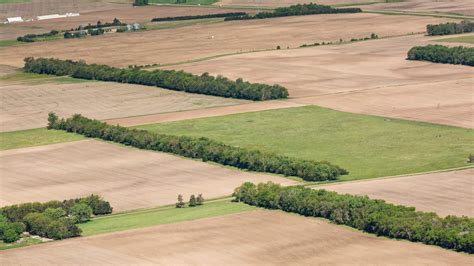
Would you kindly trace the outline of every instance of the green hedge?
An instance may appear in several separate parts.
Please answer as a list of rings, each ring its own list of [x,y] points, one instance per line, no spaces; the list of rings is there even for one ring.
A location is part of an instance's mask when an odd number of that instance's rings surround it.
[[[441,45],[429,45],[425,46],[417,46],[410,49],[407,56],[407,59],[412,60],[417,60],[428,61],[437,63],[458,64],[472,66],[474,66],[474,48],[464,47],[460,46],[456,47],[449,47]]]
[[[143,130],[131,129],[119,126],[112,126],[97,120],[89,119],[80,115],[75,115],[70,118],[59,120],[55,113],[50,113],[48,128],[68,131],[91,137],[119,143],[143,149],[161,151],[180,155],[185,157],[202,159],[204,161],[212,161],[224,165],[228,165],[243,169],[259,172],[264,172],[302,177],[304,180],[315,181],[333,180],[342,174],[349,174],[346,170],[326,162],[320,162],[291,158],[268,153],[231,146],[205,138],[197,138],[182,136],[176,136],[159,134]]]
[[[89,64],[79,61],[40,58],[35,59],[30,57],[24,59],[25,63],[24,70],[28,72],[40,74],[59,75],[57,76],[69,75],[75,78],[93,80],[110,81],[151,86],[155,86],[167,89],[202,94],[233,98],[245,99],[258,101],[285,98],[289,97],[287,89],[279,85],[270,85],[245,82],[241,79],[233,81],[221,76],[214,77],[205,73],[200,76],[181,71],[167,70],[158,70],[150,71],[135,69],[123,69],[112,67],[105,65]]]
[[[150,21],[154,22],[173,21],[189,20],[198,19],[218,18],[222,18],[239,16],[243,16],[248,15],[244,12],[232,12],[230,13],[219,13],[215,14],[199,15],[186,16],[166,17],[160,17],[154,18]]]
[[[34,42],[38,40],[36,39],[42,39],[58,35],[59,33],[60,32],[56,30],[52,30],[48,33],[38,34],[27,34],[23,36],[17,37],[17,41],[24,42]]]
[[[469,21],[463,21],[459,23],[448,23],[436,24],[434,25],[430,24],[426,26],[427,34],[432,36],[435,35],[447,35],[472,32],[474,31],[474,23]]]
[[[225,18],[226,21],[233,20],[241,20],[262,19],[279,17],[308,15],[323,14],[349,13],[358,13],[363,11],[359,8],[334,8],[329,6],[310,3],[308,4],[300,4],[294,5],[287,7],[283,7],[277,8],[271,12],[260,12],[253,16],[248,14],[246,14],[239,16],[230,16]]]
[[[248,182],[235,189],[234,195],[236,200],[252,205],[272,209],[280,209],[284,211],[296,213],[307,216],[324,217],[338,224],[342,224],[371,233],[392,238],[405,239],[415,242],[421,242],[446,248],[469,253],[474,253],[474,218],[450,216],[442,218],[433,213],[416,211],[414,207],[408,207],[386,203],[382,200],[374,200],[364,196],[341,195],[335,192],[330,192],[323,190],[315,190],[301,186],[285,187],[270,182],[266,184],[262,183],[257,185]]]

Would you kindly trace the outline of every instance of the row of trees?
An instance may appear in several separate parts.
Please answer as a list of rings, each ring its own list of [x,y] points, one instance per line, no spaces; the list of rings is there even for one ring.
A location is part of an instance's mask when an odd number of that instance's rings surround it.
[[[72,29],[72,31],[77,30],[75,31],[80,30],[97,29],[109,27],[115,27],[124,26],[128,25],[126,23],[122,23],[119,19],[115,18],[113,18],[115,19],[111,22],[102,23],[101,21],[97,21],[97,22],[95,25],[89,24],[85,26],[80,26],[75,29]]]
[[[430,35],[446,35],[464,33],[473,32],[474,30],[474,22],[468,21],[463,21],[459,23],[451,22],[453,23],[449,23],[433,24],[435,25],[430,24],[426,26],[427,34]]]
[[[173,21],[187,20],[198,19],[216,18],[220,18],[224,17],[225,18],[227,17],[244,16],[248,14],[244,12],[233,12],[231,13],[220,13],[216,14],[198,15],[187,16],[167,17],[160,17],[154,18],[151,20],[152,22]]]
[[[221,76],[214,77],[205,72],[200,76],[182,71],[166,70],[159,70],[149,71],[137,69],[123,69],[112,67],[106,65],[88,64],[82,61],[77,61],[41,58],[35,59],[30,57],[24,59],[25,63],[24,70],[28,72],[61,76],[65,75],[69,75],[76,78],[92,80],[111,81],[123,83],[138,84],[150,86],[155,86],[167,89],[202,94],[259,101],[264,100],[287,98],[288,94],[287,89],[279,85],[270,85],[245,82],[240,78],[234,81]]]
[[[299,159],[237,147],[228,145],[205,138],[199,138],[183,136],[177,136],[160,134],[143,130],[131,129],[119,126],[112,126],[97,120],[89,119],[77,114],[67,119],[59,119],[54,113],[50,113],[48,120],[48,129],[55,129],[68,131],[94,138],[99,138],[143,149],[161,151],[175,154],[190,158],[196,158],[221,164],[258,172],[264,172],[280,174],[288,176],[297,176],[309,181],[315,181],[334,180],[340,175],[349,174],[346,170],[324,161],[320,162]]]
[[[51,30],[50,32],[41,34],[27,34],[23,36],[17,37],[17,41],[24,42],[34,42],[38,40],[38,39],[42,39],[58,35],[59,33],[59,31],[55,30]]]
[[[196,207],[202,205],[203,205],[204,201],[202,194],[200,194],[196,197],[193,193],[190,197],[188,204],[189,207]],[[186,207],[186,203],[184,202],[183,197],[180,193],[177,198],[178,202],[176,204],[176,208],[184,208]]]
[[[253,16],[248,14],[237,16],[226,17],[225,21],[234,20],[264,19],[269,18],[292,16],[312,15],[317,14],[325,14],[348,13],[358,13],[363,11],[359,8],[334,8],[330,6],[314,4],[313,2],[308,4],[302,4],[292,5],[288,7],[280,7],[271,12],[260,12]]]
[[[149,0],[134,0],[133,5],[134,6],[144,6],[149,4]]]
[[[428,45],[426,46],[417,46],[410,49],[407,56],[407,59],[412,60],[416,60],[429,61],[437,63],[458,64],[472,66],[474,66],[474,48],[458,46],[459,47],[449,47],[441,45]]]
[[[280,209],[288,212],[292,212],[307,216],[324,217],[338,224],[342,224],[371,233],[392,238],[402,239],[440,246],[444,248],[470,253],[474,253],[474,218],[450,216],[442,218],[434,213],[416,211],[415,208],[389,204],[382,200],[374,200],[364,196],[343,195],[323,190],[315,190],[301,186],[291,187],[284,187],[270,182],[265,184],[261,183],[257,185],[248,182],[235,189],[234,195],[237,200],[252,205],[272,209]]]
[[[19,240],[21,232],[26,231],[32,234],[55,239],[61,239],[79,236],[81,231],[76,224],[89,221],[92,215],[102,215],[112,213],[112,208],[108,202],[96,195],[92,195],[87,197],[72,199],[62,201],[51,201],[44,203],[35,202],[9,206],[4,207],[0,209],[0,238],[5,242],[9,243]]]

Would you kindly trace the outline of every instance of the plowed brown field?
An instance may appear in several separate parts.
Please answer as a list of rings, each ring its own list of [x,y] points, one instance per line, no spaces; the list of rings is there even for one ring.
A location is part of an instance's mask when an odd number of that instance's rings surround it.
[[[243,213],[147,228],[103,235],[67,240],[12,250],[0,251],[3,265],[35,265],[66,264],[70,265],[83,264],[89,265],[130,264],[180,265],[313,265],[317,264],[386,265],[468,265],[473,263],[472,256],[422,244],[392,240],[362,233],[345,227],[327,223],[326,221],[273,211],[258,210]]]
[[[69,143],[43,146],[5,151],[0,152],[0,174],[1,178],[0,193],[0,206],[26,202],[69,199],[75,197],[88,195],[92,193],[99,194],[109,201],[116,211],[120,211],[175,203],[178,194],[182,194],[184,198],[188,198],[192,194],[202,193],[206,198],[213,198],[230,195],[236,187],[246,181],[257,182],[264,182],[271,181],[287,185],[297,182],[278,176],[252,173],[179,157],[162,153],[145,151],[97,141],[89,140]]]

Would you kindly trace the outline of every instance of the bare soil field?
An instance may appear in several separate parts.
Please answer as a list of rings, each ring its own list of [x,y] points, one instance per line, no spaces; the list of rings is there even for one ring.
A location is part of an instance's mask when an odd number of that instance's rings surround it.
[[[216,5],[229,6],[250,6],[273,7],[280,7],[293,5],[298,4],[303,4],[314,3],[326,5],[335,5],[354,4],[370,2],[384,2],[384,0],[321,0],[317,1],[311,0],[222,0],[214,4]]]
[[[273,100],[275,101],[255,102],[237,105],[200,109],[202,110],[194,110],[179,112],[175,112],[159,114],[141,116],[120,118],[116,119],[104,120],[111,125],[119,124],[123,126],[132,126],[165,122],[176,121],[199,118],[220,116],[239,113],[253,112],[276,109],[298,107],[304,106],[304,104],[296,103],[288,101],[283,101]]]
[[[299,49],[273,51],[229,56],[205,61],[168,67],[198,73],[209,72],[213,74],[221,74],[230,78],[241,77],[254,82],[277,83],[287,87],[294,103],[315,104],[334,109],[345,111],[440,123],[470,128],[474,128],[474,108],[472,79],[474,72],[472,67],[456,65],[437,64],[426,62],[406,60],[406,53],[413,46],[430,44],[434,38],[418,35],[414,35],[339,45],[332,45]]]
[[[12,131],[42,127],[46,126],[48,113],[53,111],[64,117],[68,117],[76,113],[82,114],[88,117],[99,119],[106,119],[190,110],[220,106],[237,105],[248,101],[180,92],[139,85],[102,82],[88,82],[86,83],[64,84],[51,83],[43,84],[0,84],[0,132]]]
[[[85,264],[90,265],[131,264],[186,265],[274,265],[366,264],[419,265],[468,265],[473,263],[472,256],[426,245],[377,237],[313,218],[308,218],[276,211],[257,210],[248,212],[173,224],[164,225],[116,233],[66,240],[11,250],[0,251],[3,265],[17,265],[19,261],[23,265],[54,264]]]
[[[392,16],[373,14],[332,14],[268,19],[249,21],[234,21],[217,23],[205,25],[196,25],[172,29],[166,29],[132,33],[112,34],[82,39],[70,39],[51,42],[40,42],[10,47],[0,48],[0,64],[22,67],[24,58],[29,56],[40,57],[52,57],[66,59],[84,60],[89,63],[100,63],[123,67],[133,64],[141,65],[158,63],[163,64],[180,62],[224,54],[267,49],[275,49],[279,44],[283,49],[287,47],[294,48],[304,44],[317,42],[347,40],[366,37],[373,33],[383,36],[400,35],[424,31],[427,24],[445,22],[450,20],[437,18],[409,16]],[[252,71],[252,68],[238,66],[240,70]],[[348,24],[352,28],[347,30]]]
[[[409,176],[380,179],[376,179],[320,186],[315,187],[315,189],[324,189],[346,194],[362,195],[366,195],[372,198],[383,199],[391,203],[415,207],[421,211],[434,212],[441,216],[453,215],[474,217],[474,169],[467,169],[453,171]]]
[[[54,29],[59,30],[67,30],[72,28],[76,28],[80,25],[94,24],[98,21],[105,22],[111,22],[115,17],[121,21],[127,23],[138,23],[143,24],[150,23],[152,18],[157,17],[179,16],[192,15],[200,15],[217,13],[234,12],[239,11],[234,9],[214,8],[185,7],[165,6],[134,7],[130,4],[115,4],[111,5],[107,4],[104,8],[92,8],[79,15],[81,16],[73,17],[47,20],[18,23],[6,25],[0,24],[0,40],[14,39],[19,36],[30,33],[43,33]],[[1,11],[4,5],[0,5],[0,14],[4,15]],[[65,5],[59,5],[63,9]],[[44,13],[48,15],[53,13]],[[62,14],[66,12],[58,12]],[[0,15],[0,20],[2,19]]]
[[[466,0],[410,0],[405,2],[376,4],[360,6],[363,10],[372,11],[398,11],[413,12],[436,13],[461,14],[461,15],[474,16],[474,2]]]
[[[0,206],[37,201],[59,200],[88,195],[92,193],[101,195],[112,204],[115,211],[121,211],[176,203],[177,194],[182,194],[184,198],[188,198],[192,194],[202,193],[207,199],[231,195],[234,189],[245,181],[258,182],[273,181],[284,185],[295,184],[296,181],[273,175],[258,174],[187,159],[163,153],[145,151],[108,143],[92,140],[67,143],[4,151],[0,152],[0,173],[1,177],[0,194]]]

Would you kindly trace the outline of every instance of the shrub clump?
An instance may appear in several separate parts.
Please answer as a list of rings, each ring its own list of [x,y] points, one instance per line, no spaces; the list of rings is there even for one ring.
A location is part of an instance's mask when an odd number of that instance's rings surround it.
[[[119,126],[109,125],[101,121],[87,118],[77,114],[67,119],[59,119],[54,113],[50,113],[48,120],[48,129],[54,129],[77,133],[87,137],[100,138],[107,141],[111,141],[143,149],[159,151],[171,153],[190,158],[197,158],[206,161],[212,161],[224,165],[228,165],[243,169],[259,172],[264,172],[280,174],[288,176],[297,176],[309,181],[314,181],[335,180],[339,175],[348,174],[346,170],[324,161],[320,162],[291,158],[270,153],[266,153],[256,150],[251,150],[228,145],[205,138],[200,138],[160,134],[143,130],[131,129]]]
[[[279,17],[294,16],[310,15],[319,14],[325,14],[348,13],[358,13],[363,11],[359,8],[334,8],[329,6],[310,3],[308,4],[302,4],[292,5],[288,7],[280,7],[271,12],[260,12],[253,16],[248,14],[243,15],[239,16],[230,16],[225,18],[226,21],[233,20],[239,20],[262,19]]]
[[[468,21],[463,21],[459,23],[453,23],[455,22],[436,24],[434,25],[430,24],[426,26],[427,34],[431,36],[436,35],[447,35],[464,33],[473,32],[474,30],[474,22]]]
[[[262,183],[257,185],[248,182],[235,189],[234,196],[235,200],[256,206],[272,209],[280,209],[287,212],[297,213],[302,215],[326,218],[337,224],[342,224],[380,236],[401,239],[405,239],[415,242],[421,242],[446,248],[469,253],[474,253],[474,219],[467,217],[448,216],[444,219],[433,213],[416,211],[414,207],[408,207],[386,203],[382,200],[374,200],[364,196],[343,195],[323,190],[315,190],[301,186],[285,187],[270,182],[266,184]]]
[[[458,64],[472,66],[474,66],[474,48],[458,46],[459,47],[449,47],[441,45],[429,45],[425,46],[417,46],[410,49],[407,56],[407,60],[416,60],[429,61],[437,63]]]
[[[171,90],[233,98],[245,99],[258,101],[285,98],[289,97],[287,89],[279,85],[270,85],[245,82],[240,78],[235,81],[233,81],[221,76],[214,77],[205,72],[200,76],[182,71],[166,70],[159,70],[149,71],[137,69],[123,69],[112,67],[106,65],[88,64],[82,61],[77,61],[41,58],[35,59],[30,57],[24,59],[25,63],[24,70],[31,73],[55,75],[59,76],[68,75],[76,78],[92,80],[111,81],[123,83],[138,84],[150,86],[155,86]]]

